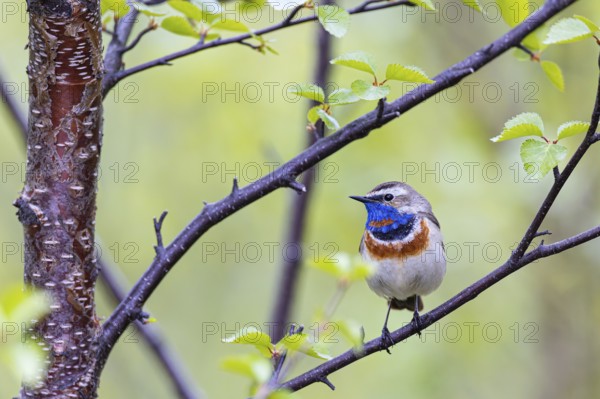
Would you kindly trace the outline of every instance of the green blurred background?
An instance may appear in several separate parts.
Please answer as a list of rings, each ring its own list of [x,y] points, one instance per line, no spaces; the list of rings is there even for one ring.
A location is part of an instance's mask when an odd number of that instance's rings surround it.
[[[346,197],[364,193],[380,182],[404,179],[429,199],[441,224],[448,250],[448,272],[442,287],[424,300],[428,311],[501,264],[524,232],[551,183],[551,175],[539,182],[530,182],[519,163],[519,141],[495,144],[488,139],[499,133],[506,120],[523,111],[539,112],[551,133],[564,121],[589,119],[596,87],[598,47],[591,41],[552,47],[543,56],[562,65],[567,89],[561,94],[550,84],[537,64],[519,61],[507,53],[453,89],[430,100],[400,118],[325,160],[320,168],[309,214],[304,254],[311,258],[317,249],[356,253],[366,215],[363,207]],[[290,101],[285,84],[312,80],[317,24],[311,23],[269,35],[280,56],[264,56],[238,44],[206,51],[136,75],[120,83],[105,99],[104,143],[98,199],[97,234],[102,241],[102,257],[117,264],[132,283],[141,275],[154,257],[152,218],[169,209],[163,232],[168,242],[202,209],[202,201],[215,201],[228,194],[234,174],[244,186],[300,151],[306,140],[305,100]],[[497,285],[422,334],[394,347],[391,356],[380,352],[330,376],[337,389],[332,393],[323,383],[303,390],[297,397],[347,398],[380,397],[592,398],[600,396],[600,342],[597,331],[600,321],[598,242],[593,242],[546,260],[538,261]],[[147,305],[199,387],[211,398],[247,398],[248,380],[221,370],[219,363],[225,356],[252,352],[252,348],[222,344],[221,338],[250,323],[264,328],[270,314],[290,216],[291,190],[280,190],[238,212],[206,233],[162,283]],[[441,1],[437,13],[396,8],[352,17],[350,32],[342,39],[334,39],[334,56],[359,48],[373,54],[381,67],[390,62],[420,65],[431,77],[508,31],[490,1],[486,19],[454,1]],[[0,240],[3,244],[0,290],[22,280],[22,251],[13,249],[23,237],[11,203],[21,188],[25,157],[20,136],[4,108],[0,107],[2,182],[0,186]],[[119,342],[103,372],[100,394],[102,398],[174,398],[169,382],[140,338],[132,331]],[[598,148],[593,148],[570,180],[543,226],[554,233],[546,239],[552,242],[599,224]],[[21,106],[26,111],[27,21],[24,2],[3,1],[0,28],[0,64]],[[379,335],[386,305],[361,282],[351,286],[335,317],[355,320],[364,326],[367,340]],[[306,269],[301,276],[293,320],[309,327],[314,313],[333,293],[336,281],[316,270]],[[157,30],[124,59],[128,67],[191,45],[194,41]],[[375,107],[375,102],[339,107],[334,115],[344,124]],[[583,14],[600,23],[600,3],[581,0],[561,15]],[[331,81],[345,87],[365,74],[333,66]],[[3,371],[0,375],[0,395],[16,394],[19,381]],[[107,317],[113,305],[103,286],[98,287],[98,313]],[[275,22],[281,15],[263,7],[259,27]],[[390,326],[396,328],[411,319],[409,312],[393,313]],[[392,84],[391,100],[402,94],[402,84]],[[343,341],[332,348],[336,355],[349,345]],[[295,373],[319,362],[302,361]],[[579,138],[564,142],[573,153]],[[141,16],[137,31],[145,26],[147,19]]]

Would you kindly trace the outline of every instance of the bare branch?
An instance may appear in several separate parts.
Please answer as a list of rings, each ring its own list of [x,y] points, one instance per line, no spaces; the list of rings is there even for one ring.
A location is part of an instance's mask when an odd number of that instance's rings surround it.
[[[111,348],[130,322],[134,313],[140,309],[163,279],[177,262],[205,232],[225,218],[279,188],[286,186],[289,181],[328,156],[338,151],[350,143],[365,137],[374,129],[378,127],[376,109],[358,118],[333,134],[322,139],[271,173],[239,190],[239,195],[227,197],[208,206],[186,226],[166,249],[166,256],[160,259],[156,258],[132,289],[126,300],[122,302],[104,324],[104,330],[101,344],[105,357],[109,354]],[[385,124],[445,89],[454,85],[470,74],[479,69],[519,43],[530,33],[553,16],[577,0],[549,0],[535,13],[529,18],[492,43],[436,76],[433,84],[420,86],[389,104],[380,121]],[[566,178],[570,173],[568,164],[561,176]],[[528,238],[530,243],[532,235],[538,231],[539,224]]]
[[[533,221],[515,251],[516,257],[521,257],[525,252],[538,231],[548,212],[562,188],[577,165],[587,150],[595,141],[595,135],[600,119],[600,80],[597,87],[597,93],[591,119],[590,126],[582,143],[557,178],[555,174],[555,181],[549,193],[540,207]],[[600,69],[600,56],[597,63]]]
[[[312,21],[317,19],[317,15],[311,15],[299,19],[287,21],[287,19],[268,27],[254,31],[252,34],[248,33],[220,40],[216,40],[206,43],[202,40],[190,47],[122,71],[119,71],[120,63],[117,69],[107,70],[108,72],[104,79],[103,86],[103,93],[104,95],[121,80],[136,73],[161,65],[169,65],[170,61],[201,51],[235,43],[241,43],[255,36],[259,36],[293,26]],[[347,10],[349,14],[356,14],[374,11],[399,6],[415,7],[410,1],[402,0],[384,3],[365,6],[361,5],[351,9]]]
[[[130,11],[116,22],[115,30],[113,33],[104,58],[105,77],[103,81],[103,86],[106,85],[106,78],[121,70],[123,63],[122,59],[130,36],[134,25],[139,15],[139,11],[134,7],[130,7]],[[103,90],[103,95],[105,96],[107,90]]]
[[[547,246],[541,246],[517,260],[513,260],[512,256],[507,262],[436,308],[425,314],[420,316],[420,329],[425,328],[446,316],[475,298],[481,293],[516,271],[536,260],[562,252],[573,247],[584,243],[600,236],[600,225],[580,234]],[[329,376],[330,374],[374,353],[384,350],[388,345],[379,337],[366,343],[359,355],[352,349],[335,358],[324,363],[281,385],[281,388],[297,391],[317,382],[322,382],[322,378]],[[391,333],[392,342],[398,343],[418,333],[418,328],[414,323],[410,323]]]

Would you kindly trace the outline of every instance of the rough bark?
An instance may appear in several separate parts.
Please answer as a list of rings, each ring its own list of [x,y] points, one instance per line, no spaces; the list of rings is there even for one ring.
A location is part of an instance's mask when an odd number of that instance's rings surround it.
[[[21,398],[91,398],[96,396],[97,378],[95,371],[100,324],[95,313],[94,289],[98,272],[94,251],[94,233],[96,201],[96,180],[101,144],[102,109],[101,104],[102,64],[99,2],[94,0],[30,0],[29,5],[29,64],[27,70],[30,88],[27,148],[27,169],[25,185],[20,196],[15,202],[19,219],[24,227],[25,255],[25,283],[44,290],[51,301],[51,312],[36,323],[31,335],[46,353],[47,370],[34,385],[22,387]]]

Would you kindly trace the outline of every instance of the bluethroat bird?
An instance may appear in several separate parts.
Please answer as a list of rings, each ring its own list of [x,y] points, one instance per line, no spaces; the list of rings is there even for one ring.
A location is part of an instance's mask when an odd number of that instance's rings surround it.
[[[413,321],[420,331],[419,311],[424,307],[421,296],[429,294],[440,286],[446,270],[443,242],[439,223],[432,210],[430,203],[420,194],[407,184],[400,182],[387,182],[377,186],[364,196],[349,197],[365,204],[368,213],[365,230],[362,237],[359,250],[364,260],[375,266],[375,271],[367,280],[368,286],[377,294],[387,299],[388,308],[382,332],[382,339],[387,346],[393,344],[387,325],[391,309],[414,311]]]

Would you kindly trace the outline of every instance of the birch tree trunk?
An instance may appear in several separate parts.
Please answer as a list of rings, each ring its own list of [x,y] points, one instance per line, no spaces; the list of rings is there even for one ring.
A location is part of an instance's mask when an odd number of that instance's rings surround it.
[[[24,277],[27,284],[45,290],[51,301],[51,312],[36,324],[31,334],[46,353],[47,371],[34,386],[23,386],[20,398],[92,398],[96,396],[97,382],[97,343],[101,328],[95,313],[94,291],[97,273],[94,245],[97,173],[101,144],[102,109],[101,103],[102,53],[99,0],[29,0],[29,64],[27,70],[30,88],[27,152],[27,169],[25,185],[15,204],[19,209],[17,214],[24,227],[25,256]]]

